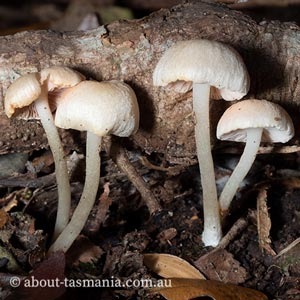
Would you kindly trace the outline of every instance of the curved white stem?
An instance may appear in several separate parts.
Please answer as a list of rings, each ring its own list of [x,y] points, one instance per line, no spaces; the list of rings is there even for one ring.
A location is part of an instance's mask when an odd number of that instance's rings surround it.
[[[216,186],[213,160],[211,152],[210,133],[209,110],[209,106],[210,86],[207,84],[201,84],[193,83],[193,109],[195,113],[196,120],[195,131],[195,136],[199,166],[200,170],[203,195],[204,225],[204,230],[202,236],[202,240],[206,246],[217,246],[222,236],[219,203],[218,203]]]
[[[229,206],[237,191],[241,183],[246,176],[250,169],[255,159],[260,143],[263,130],[262,128],[248,128],[247,131],[247,139],[245,147],[242,155],[238,163],[226,184],[219,198],[220,206],[222,210],[228,210]]]
[[[60,138],[56,127],[54,123],[53,117],[49,105],[48,100],[47,91],[42,89],[42,92],[40,96],[34,103],[47,137],[50,148],[53,154],[58,193],[58,204],[56,222],[54,232],[54,238],[58,236],[63,230],[69,222],[70,213],[71,197],[71,193],[68,173],[67,166]]]
[[[100,177],[100,169],[101,161],[99,152],[101,145],[102,138],[90,132],[87,132],[86,157],[86,175],[84,187],[82,195],[78,204],[69,223],[50,248],[49,253],[57,251],[61,251],[66,252],[70,247],[82,230],[84,226],[93,207],[98,189]]]

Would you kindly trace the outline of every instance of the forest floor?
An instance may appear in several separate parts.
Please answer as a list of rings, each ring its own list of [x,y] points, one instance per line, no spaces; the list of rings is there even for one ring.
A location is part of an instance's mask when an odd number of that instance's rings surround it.
[[[137,168],[161,204],[163,210],[150,217],[147,209],[138,192],[127,178],[103,151],[101,186],[99,190],[99,198],[80,238],[66,255],[66,269],[61,271],[61,258],[52,262],[51,273],[74,279],[93,278],[118,278],[122,280],[158,277],[143,264],[143,253],[168,253],[182,258],[194,265],[209,279],[232,283],[262,291],[271,299],[300,299],[300,243],[287,247],[300,236],[300,173],[299,158],[297,154],[267,154],[259,155],[253,168],[233,205],[230,215],[224,220],[224,234],[234,227],[239,228],[228,240],[226,245],[217,251],[210,247],[204,247],[201,238],[203,217],[198,165],[193,165],[184,171],[179,171],[176,166],[168,165],[159,154],[147,156],[143,153],[130,152],[131,163]],[[9,255],[2,255],[0,281],[4,284],[14,274],[24,276],[46,259],[45,254],[53,228],[56,206],[56,195],[55,180],[40,181],[52,176],[53,166],[49,160],[49,152],[33,153],[26,165],[44,165],[34,177],[32,173],[14,175],[15,186],[26,177],[32,184],[36,182],[39,188],[2,188],[1,209],[1,251],[13,255],[14,261],[9,263]],[[144,289],[125,289],[69,288],[61,299],[81,299],[88,295],[89,299],[115,299],[142,299],[145,295]],[[217,181],[220,189],[230,172],[229,167],[238,159],[239,155],[215,153]],[[75,170],[72,177],[73,207],[80,196],[84,176],[83,155],[77,158]],[[266,191],[263,201],[269,209],[269,214],[264,217],[272,225],[269,232],[267,222],[262,221],[258,229],[256,203],[261,191]],[[48,268],[42,268],[42,272],[47,277]],[[7,183],[9,179],[1,179],[0,184]],[[6,284],[3,295],[10,290]],[[154,170],[158,165],[166,170]],[[21,299],[33,299],[29,292],[30,297]],[[21,291],[13,290],[15,294]],[[265,228],[268,236],[264,235]]]

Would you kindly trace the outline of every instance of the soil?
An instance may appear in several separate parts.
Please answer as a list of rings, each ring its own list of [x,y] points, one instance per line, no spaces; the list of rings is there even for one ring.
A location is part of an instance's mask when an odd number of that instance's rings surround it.
[[[81,251],[77,244],[68,252],[66,274],[68,278],[105,278],[136,279],[156,277],[143,263],[143,253],[166,253],[178,256],[199,267],[199,258],[204,257],[200,263],[205,265],[213,248],[203,246],[201,239],[203,224],[201,194],[198,165],[193,165],[179,173],[155,170],[144,167],[139,158],[145,157],[154,165],[172,169],[174,167],[165,162],[162,154],[147,155],[143,153],[131,151],[131,161],[160,201],[163,209],[151,217],[138,192],[108,156],[103,153],[101,186],[109,182],[109,192],[105,197],[101,196],[102,202],[110,198],[109,207],[101,218],[95,218],[103,208],[98,201],[82,234],[89,238],[92,246],[99,250],[93,260],[78,263],[72,253]],[[218,275],[226,273],[225,281],[262,291],[271,299],[300,299],[300,248],[296,246],[279,258],[267,253],[260,248],[255,213],[257,193],[262,186],[267,186],[267,201],[272,225],[270,235],[272,248],[277,254],[300,236],[300,195],[298,178],[299,160],[297,154],[258,155],[256,162],[231,210],[231,214],[226,219],[224,232],[226,233],[238,219],[243,218],[247,221],[246,227],[230,241],[222,257],[223,262],[216,263],[214,272]],[[9,211],[10,216],[3,228],[7,230],[10,237],[6,243],[0,243],[12,252],[21,270],[17,273],[24,275],[45,259],[45,251],[51,235],[55,213],[55,188],[52,184],[44,187],[38,193],[36,189],[28,189],[27,193],[37,193],[37,196],[28,201],[24,195],[17,197],[17,205]],[[142,299],[146,295],[144,290],[124,289],[69,288],[60,299],[81,299],[88,296],[90,300],[102,297],[106,299]],[[224,167],[221,163],[237,160],[239,156],[215,152],[216,172],[219,177],[224,173]],[[82,190],[82,183],[73,181],[74,208]],[[233,259],[238,266],[235,276],[228,276],[229,270],[223,263],[227,260],[230,267]],[[1,191],[4,199],[13,192],[20,191],[20,187],[11,190],[4,187]],[[41,178],[50,176],[42,172],[51,174],[52,169],[48,167],[37,175]],[[216,279],[213,274],[200,267],[201,271],[210,279]],[[1,269],[2,274],[9,273],[7,265],[3,262]],[[76,178],[81,178],[82,168],[78,169]],[[293,174],[289,180],[286,174]],[[100,187],[99,196],[103,192]]]

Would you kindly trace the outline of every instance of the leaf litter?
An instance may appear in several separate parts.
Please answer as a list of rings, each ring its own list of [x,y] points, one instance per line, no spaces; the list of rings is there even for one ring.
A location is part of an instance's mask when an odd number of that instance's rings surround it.
[[[172,255],[155,253],[157,254],[144,254],[144,263],[154,272],[162,277],[170,279],[171,287],[165,287],[153,288],[149,291],[152,293],[158,293],[168,300],[187,300],[207,296],[216,300],[263,300],[268,298],[261,292],[252,289],[241,287],[236,285],[214,280],[205,280],[205,277],[193,266],[186,261],[178,257]]]

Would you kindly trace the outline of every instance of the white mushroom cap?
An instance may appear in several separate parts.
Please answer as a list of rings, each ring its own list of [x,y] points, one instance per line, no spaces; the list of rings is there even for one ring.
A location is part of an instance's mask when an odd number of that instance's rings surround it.
[[[5,110],[6,114],[9,118],[16,113],[17,117],[20,119],[40,119],[32,103],[42,94],[42,88],[46,88],[49,96],[49,104],[52,112],[56,109],[56,98],[52,91],[56,92],[61,89],[71,87],[77,84],[86,78],[83,75],[69,68],[65,67],[54,66],[43,70],[38,73],[32,73],[21,76],[11,84],[6,93],[5,98]]]
[[[40,78],[41,85],[42,84],[46,83],[47,85],[47,89],[48,91],[52,91],[56,89],[59,89],[66,88],[74,86],[85,79],[85,77],[80,73],[67,67],[55,66],[44,69],[40,71],[41,80]]]
[[[4,101],[5,107],[5,111],[6,115],[10,118],[14,113],[16,109],[22,108],[30,105],[33,101],[37,99],[41,93],[41,86],[39,80],[39,73],[31,73],[18,78],[11,84],[6,93]]]
[[[90,131],[97,135],[102,136],[112,134],[123,137],[129,136],[137,131],[139,124],[139,108],[135,94],[131,87],[122,82],[116,81],[103,82],[89,81],[83,81],[74,87],[67,89],[59,96],[57,109],[55,119],[55,123],[58,127],[66,129],[74,129],[82,131]]]
[[[229,107],[222,116],[217,125],[217,138],[221,140],[235,141],[240,142],[245,142],[247,138],[247,128],[264,128],[262,136],[262,141],[269,142],[279,142],[284,143],[291,139],[294,135],[294,128],[292,120],[286,111],[280,106],[274,103],[264,100],[258,100],[252,99],[238,102]]]
[[[241,99],[248,92],[250,84],[249,74],[241,57],[233,48],[219,42],[206,40],[196,40],[182,41],[177,43],[166,51],[158,63],[154,71],[153,78],[154,85],[159,86],[165,86],[171,83],[177,92],[185,92],[192,88],[192,82],[199,83],[206,83],[219,89],[222,98],[226,100],[232,100]]]

